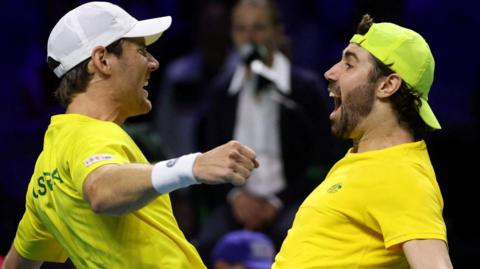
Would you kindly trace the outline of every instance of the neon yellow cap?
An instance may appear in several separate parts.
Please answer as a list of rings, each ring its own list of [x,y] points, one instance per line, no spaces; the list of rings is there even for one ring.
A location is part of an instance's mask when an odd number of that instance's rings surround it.
[[[409,29],[390,23],[373,23],[366,35],[355,34],[349,42],[356,43],[365,49],[395,72],[412,88],[420,94],[421,105],[419,109],[419,114],[426,124],[435,129],[441,129],[440,125],[428,103],[428,95],[433,81],[435,64],[433,56],[428,45],[421,35]]]

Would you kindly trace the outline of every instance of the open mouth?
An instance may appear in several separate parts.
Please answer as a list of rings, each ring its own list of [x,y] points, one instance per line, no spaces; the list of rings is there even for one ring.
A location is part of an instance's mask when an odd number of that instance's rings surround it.
[[[146,91],[149,84],[150,75],[148,72],[145,77],[145,79],[143,87]]]
[[[338,110],[338,109],[341,105],[342,102],[341,97],[340,95],[333,93],[335,92],[330,91],[329,93],[329,97],[332,97],[334,100],[335,107],[334,111]]]
[[[143,88],[144,94],[147,99],[149,95],[149,93],[148,88],[147,88],[149,84],[148,78],[144,83]]]

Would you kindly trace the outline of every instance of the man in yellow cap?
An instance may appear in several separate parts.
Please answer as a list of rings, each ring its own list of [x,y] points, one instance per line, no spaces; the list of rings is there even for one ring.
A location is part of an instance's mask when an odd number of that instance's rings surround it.
[[[434,60],[428,44],[418,33],[391,23],[374,23],[370,16],[365,15],[359,25],[357,33],[343,52],[341,60],[326,72],[325,76],[329,83],[329,91],[335,102],[335,109],[330,115],[333,133],[342,138],[353,140],[353,146],[342,159],[334,165],[323,182],[307,198],[300,207],[292,227],[275,260],[272,269],[297,268],[452,268],[447,248],[446,227],[442,216],[443,200],[423,138],[428,131],[441,128],[426,100],[433,80]]]

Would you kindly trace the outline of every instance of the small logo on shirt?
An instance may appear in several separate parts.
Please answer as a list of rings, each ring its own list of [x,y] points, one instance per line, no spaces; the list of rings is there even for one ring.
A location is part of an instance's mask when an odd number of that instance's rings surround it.
[[[85,159],[83,162],[86,167],[90,166],[92,164],[96,163],[100,161],[109,160],[113,159],[113,156],[109,154],[95,154]]]
[[[333,185],[326,191],[329,193],[335,193],[341,189],[342,187],[342,183],[337,183]]]
[[[167,161],[166,166],[169,167],[169,168],[174,166],[178,160],[178,158],[174,158],[176,159],[171,159]]]

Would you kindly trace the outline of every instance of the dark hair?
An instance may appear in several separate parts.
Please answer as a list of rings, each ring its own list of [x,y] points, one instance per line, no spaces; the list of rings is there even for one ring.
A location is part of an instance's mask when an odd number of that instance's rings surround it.
[[[85,91],[88,84],[91,79],[91,74],[88,73],[87,67],[90,60],[90,57],[78,64],[61,77],[59,85],[55,91],[54,94],[57,99],[63,106],[67,107],[71,102],[74,96]],[[122,39],[119,39],[105,48],[110,53],[112,53],[118,57],[122,55],[122,48],[121,43]],[[48,65],[51,70],[55,69],[60,63],[49,56],[47,60]]]
[[[374,21],[372,17],[368,14],[364,14],[360,22],[357,27],[357,34],[364,35],[367,33]]]
[[[398,118],[399,124],[406,124],[412,132],[415,139],[419,140],[424,138],[428,132],[435,130],[427,125],[420,116],[419,111],[420,105],[421,107],[420,95],[416,90],[411,87],[402,79],[400,87],[390,98],[392,104]],[[374,63],[373,68],[370,72],[369,77],[370,81],[375,81],[382,77],[385,77],[395,72],[390,67],[386,65],[377,58],[370,54]],[[373,23],[373,19],[367,14],[365,14],[362,19],[357,28],[357,33],[363,35],[367,33]]]

